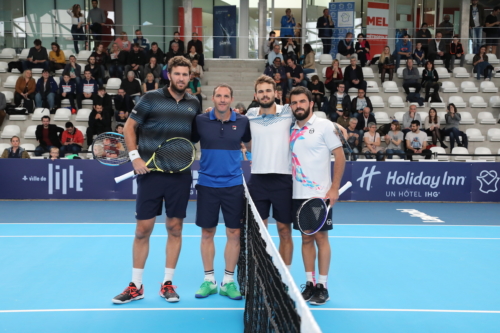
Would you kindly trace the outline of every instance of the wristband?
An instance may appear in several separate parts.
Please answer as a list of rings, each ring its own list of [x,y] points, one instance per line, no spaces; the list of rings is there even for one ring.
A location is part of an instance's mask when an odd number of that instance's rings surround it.
[[[131,161],[133,161],[138,158],[140,158],[140,156],[138,152],[138,150],[134,150],[129,152],[129,157]]]

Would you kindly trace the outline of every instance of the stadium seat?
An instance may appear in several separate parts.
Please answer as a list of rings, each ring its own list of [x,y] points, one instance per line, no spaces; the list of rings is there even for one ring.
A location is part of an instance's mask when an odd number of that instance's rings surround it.
[[[454,147],[451,153],[451,154],[455,155],[456,154],[469,154],[467,148],[463,147]],[[470,158],[467,156],[455,156],[454,159],[456,161],[464,161]]]
[[[77,61],[87,63],[88,59],[90,56],[92,52],[93,51],[84,50],[80,50],[79,54],[77,56]]]
[[[498,87],[496,87],[494,82],[488,81],[484,81],[480,83],[481,92],[486,93],[498,93],[499,90]]]
[[[9,115],[9,120],[12,121],[24,121],[28,119],[28,115],[27,113],[25,114]]]
[[[479,129],[475,128],[470,128],[466,129],[466,134],[470,142],[481,142],[485,141],[485,137],[484,137]]]
[[[378,84],[376,81],[367,81],[367,93],[379,93],[380,91]]]
[[[392,108],[398,108],[405,107],[405,104],[400,96],[390,96],[388,100],[389,107]],[[386,83],[385,81],[384,83]]]
[[[478,115],[478,120],[479,124],[495,125],[497,122],[498,121],[494,118],[492,113],[490,112],[479,112]]]
[[[397,82],[391,81],[385,81],[382,86],[385,93],[398,93],[399,91],[399,89],[396,83]]]
[[[442,96],[439,93],[439,96],[441,100],[441,102],[430,102],[431,98],[430,96],[429,99],[429,100],[425,102],[429,102],[429,107],[438,108],[446,108],[446,105]]]
[[[403,77],[403,72],[406,67],[400,67],[397,69],[397,73],[396,73],[398,78],[402,79]]]
[[[494,64],[499,64],[500,62],[500,61],[497,57],[496,54],[490,53],[485,54],[488,56],[488,62],[493,65]]]
[[[325,112],[321,111],[314,111],[314,113],[318,118],[327,119],[327,116]]]
[[[351,56],[347,57],[340,55],[342,54],[337,53],[336,58],[337,59],[339,60],[340,65],[348,65],[350,64],[350,60]],[[356,57],[356,59],[358,58],[356,53],[355,52],[352,56]]]
[[[0,59],[12,59],[16,58],[17,55],[15,49],[11,48],[4,48],[0,53]]]
[[[376,96],[371,96],[369,97],[372,104],[373,108],[383,108],[385,107],[385,103],[383,101],[382,97],[378,95],[374,95]]]
[[[492,153],[490,149],[486,147],[477,147],[474,152],[474,154],[483,155],[487,155],[485,154],[491,155]],[[477,160],[481,160],[485,161],[494,162],[496,161],[496,157],[494,156],[489,157],[487,156],[480,156],[476,157]]]
[[[466,104],[461,96],[451,96],[449,99],[448,103],[452,103],[458,108],[463,108],[467,107],[467,104]]]
[[[83,99],[82,101],[82,105],[91,105],[93,104],[93,100],[89,99]]]
[[[353,96],[353,94],[357,94],[358,88],[352,87],[350,89],[349,87],[348,94],[351,94],[349,95]]]
[[[329,54],[321,54],[319,58],[319,64],[324,65],[331,65],[333,60],[331,55]]]
[[[60,80],[60,76],[53,76],[53,78],[59,87]]]
[[[472,65],[474,56],[474,54],[466,54],[465,57],[465,63],[469,65]]]
[[[28,153],[32,158],[34,155],[35,145],[31,143],[26,143],[19,145],[26,150],[31,152],[28,152]]]
[[[376,111],[378,112],[374,112],[374,114],[376,121],[377,125],[380,124],[387,124],[391,122],[391,120],[386,112],[382,112]]]
[[[81,131],[84,137],[85,139],[86,137],[87,126],[79,126],[77,125],[74,127]]]
[[[475,96],[471,96],[469,100],[469,104],[471,108],[486,108],[488,105],[482,96],[477,96],[477,95]]]
[[[78,121],[88,122],[89,120],[89,116],[91,112],[91,109],[83,108],[78,110],[75,120]]]
[[[23,137],[26,139],[36,139],[36,131],[37,125],[30,125],[26,130]]]
[[[419,111],[417,112],[420,116],[421,121],[422,125],[425,120],[427,116],[428,118],[428,111]]]
[[[11,91],[0,91],[5,95],[6,101],[7,104],[13,103],[14,99],[14,93]]]
[[[26,60],[29,54],[30,49],[29,48],[25,48],[25,50],[24,48],[18,56],[18,59],[21,60]]]
[[[42,74],[43,70],[42,68],[32,68],[31,71],[32,69],[32,74]],[[37,81],[36,79],[35,81]]]
[[[463,67],[455,67],[453,70],[453,76],[456,78],[468,78],[470,77],[470,73],[468,73],[467,69]]]
[[[405,113],[406,112],[395,112],[394,115],[394,119],[398,120],[401,124],[402,123],[403,117]]]
[[[379,59],[381,55],[382,54],[375,54],[372,59],[375,58]],[[378,59],[375,63],[371,63],[374,65],[378,64]]]
[[[71,110],[70,110],[67,108],[60,108],[58,109],[57,109],[55,114],[53,118],[55,122],[56,121],[69,121],[71,117]]]
[[[323,67],[322,72],[322,77],[325,78],[326,78],[326,75],[327,67]],[[109,79],[108,82],[109,84]]]
[[[446,112],[439,111],[441,112],[437,112],[437,116],[439,117],[440,123],[442,125],[446,124],[446,120],[445,118]]]
[[[496,78],[500,78],[500,67],[495,67],[493,73],[494,71],[493,75],[494,73],[493,77]]]
[[[489,102],[490,107],[495,108],[499,108],[500,106],[500,96],[491,96]]]
[[[0,138],[5,139],[9,139],[13,136],[20,136],[21,131],[19,126],[15,125],[5,125],[0,137]]]
[[[6,73],[8,68],[8,63],[6,62],[0,62],[0,73]]]
[[[37,81],[41,78],[38,76],[32,76],[36,83],[37,82],[39,82]]]
[[[434,62],[435,65],[443,65],[443,60],[439,59],[435,59]]]
[[[435,68],[437,72],[440,79],[446,79],[451,77],[450,73],[448,73],[447,69],[443,67],[437,67]]]
[[[454,82],[450,81],[443,81],[442,83],[441,90],[442,92],[449,93],[458,93],[458,88],[456,87]]]
[[[461,91],[464,93],[476,93],[480,91],[473,81],[463,81],[461,84]]]
[[[419,73],[420,78],[422,78],[423,70],[426,68],[424,67],[417,67],[417,69]]]
[[[19,78],[19,75],[9,75],[3,85],[4,88],[15,88],[16,83],[18,78]]]
[[[0,154],[3,154],[4,150],[10,148],[11,146],[10,144],[4,143],[0,143]]]
[[[461,117],[460,124],[465,125],[470,125],[475,124],[475,120],[472,116],[470,112],[465,111],[461,111],[460,113]]]
[[[445,149],[441,147],[435,146],[436,147],[431,147],[430,149],[433,153],[442,154],[446,154],[446,153]],[[438,155],[437,158],[438,161],[448,161],[450,160],[450,156],[442,156]]]
[[[318,75],[318,73],[316,72],[312,72],[314,73],[310,73],[306,74],[307,79],[311,80],[314,75]],[[120,89],[118,88],[120,87],[116,88],[116,89]]]
[[[500,141],[500,128],[490,128],[487,133],[488,140],[494,142],[496,142]]]
[[[375,76],[373,71],[372,68],[368,67],[362,67],[363,77],[364,75],[365,80],[367,79],[374,78]]]
[[[72,55],[76,55],[74,51],[72,50],[63,50],[64,56],[65,54],[66,61],[69,61],[69,57]]]
[[[35,121],[41,121],[42,117],[45,116],[50,116],[50,110],[47,108],[35,108],[35,109],[31,116],[31,119]]]

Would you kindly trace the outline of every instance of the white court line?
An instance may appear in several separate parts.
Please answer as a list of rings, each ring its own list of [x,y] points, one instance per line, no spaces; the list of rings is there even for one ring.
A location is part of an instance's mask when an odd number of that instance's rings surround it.
[[[335,224],[334,222],[333,226],[383,226],[406,227],[500,227],[500,225],[444,225],[415,224]],[[137,224],[134,222],[122,223],[124,222],[110,223],[91,222],[61,223],[33,223],[29,222],[23,223],[24,222],[16,223],[4,222],[0,222],[0,225],[88,225],[133,225]],[[183,224],[196,224],[191,222],[183,222]],[[157,222],[154,224],[165,224],[165,222]],[[273,221],[269,224],[275,224]]]

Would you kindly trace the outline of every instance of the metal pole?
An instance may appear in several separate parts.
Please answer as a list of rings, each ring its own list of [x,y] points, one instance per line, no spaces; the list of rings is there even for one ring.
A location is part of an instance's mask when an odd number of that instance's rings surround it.
[[[258,7],[259,16],[258,33],[258,43],[259,59],[264,59],[265,55],[265,50],[267,33],[266,29],[267,15],[267,0],[259,0]]]
[[[184,16],[184,42],[187,48],[187,43],[191,40],[192,32],[192,8],[193,8],[192,4],[192,0],[183,0]]]
[[[239,18],[239,35],[240,37],[238,41],[238,59],[248,59],[249,41],[249,0],[240,0]]]
[[[306,14],[307,6],[307,0],[302,0],[301,23],[302,27],[301,32],[301,43],[302,49],[306,42],[307,36],[306,37],[307,28],[306,30],[307,16],[307,12]],[[302,55],[303,50],[299,50],[299,51]]]
[[[470,53],[469,52],[469,44],[468,39],[472,36],[469,36],[469,28],[470,6],[470,2],[467,0],[462,0],[461,3],[462,8],[461,12],[460,25],[460,39],[462,40],[462,44],[464,49],[464,54]]]

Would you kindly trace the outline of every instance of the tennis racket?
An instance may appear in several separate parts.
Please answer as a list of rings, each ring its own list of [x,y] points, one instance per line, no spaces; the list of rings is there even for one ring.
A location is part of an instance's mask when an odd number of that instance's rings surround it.
[[[176,173],[185,170],[191,166],[195,158],[195,147],[188,139],[177,137],[176,138],[172,138],[160,144],[146,164],[150,171],[155,171],[169,173]],[[135,171],[131,171],[131,172],[115,178],[116,183],[126,180],[135,176]]]
[[[93,142],[92,147],[92,152],[94,159],[100,162],[101,164],[109,166],[117,166],[126,163],[130,161],[127,148],[125,142],[124,136],[120,134],[113,132],[106,132],[98,135]]]
[[[304,202],[299,209],[297,215],[297,223],[301,232],[306,235],[312,235],[319,231],[324,225],[327,219],[330,208],[331,210],[331,205],[322,198],[311,198]],[[348,182],[338,190],[340,195],[353,185],[351,182]]]

